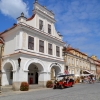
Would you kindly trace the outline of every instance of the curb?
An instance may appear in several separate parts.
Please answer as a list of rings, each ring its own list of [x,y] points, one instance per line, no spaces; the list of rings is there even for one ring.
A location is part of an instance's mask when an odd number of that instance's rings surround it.
[[[53,88],[39,88],[37,89],[31,89],[28,91],[10,91],[10,93],[8,92],[4,92],[0,93],[0,97],[3,96],[1,97],[5,96],[9,96],[17,94],[27,93],[32,92],[43,90],[49,90]]]

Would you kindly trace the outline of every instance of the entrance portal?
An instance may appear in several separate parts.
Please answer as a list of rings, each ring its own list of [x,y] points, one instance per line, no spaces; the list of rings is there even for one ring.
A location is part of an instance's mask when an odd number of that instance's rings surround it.
[[[38,69],[36,65],[32,64],[30,64],[28,70],[29,70],[28,75],[28,83],[31,84],[38,84]]]

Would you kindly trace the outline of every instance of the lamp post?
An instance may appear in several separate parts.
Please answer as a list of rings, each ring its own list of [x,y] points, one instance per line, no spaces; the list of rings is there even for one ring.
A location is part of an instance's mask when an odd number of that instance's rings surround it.
[[[21,58],[18,58],[18,63],[20,69]]]

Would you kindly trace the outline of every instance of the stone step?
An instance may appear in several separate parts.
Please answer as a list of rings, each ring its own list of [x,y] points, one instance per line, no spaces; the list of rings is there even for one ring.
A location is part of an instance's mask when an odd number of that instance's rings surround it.
[[[46,86],[38,85],[34,85],[36,84],[32,85],[29,85],[29,89],[35,89],[40,88],[44,88]]]
[[[1,86],[1,91],[4,92],[13,91],[12,86]]]
[[[7,85],[9,86],[1,86],[1,91],[3,92],[7,92],[14,91],[12,87],[12,85]],[[33,85],[29,85],[29,89],[35,89],[44,88],[46,87],[42,85],[32,84]]]

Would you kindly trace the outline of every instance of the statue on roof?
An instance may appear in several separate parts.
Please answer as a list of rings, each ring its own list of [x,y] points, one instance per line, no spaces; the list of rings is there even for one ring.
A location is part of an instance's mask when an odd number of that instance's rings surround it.
[[[38,0],[35,0],[35,2],[38,2]]]

